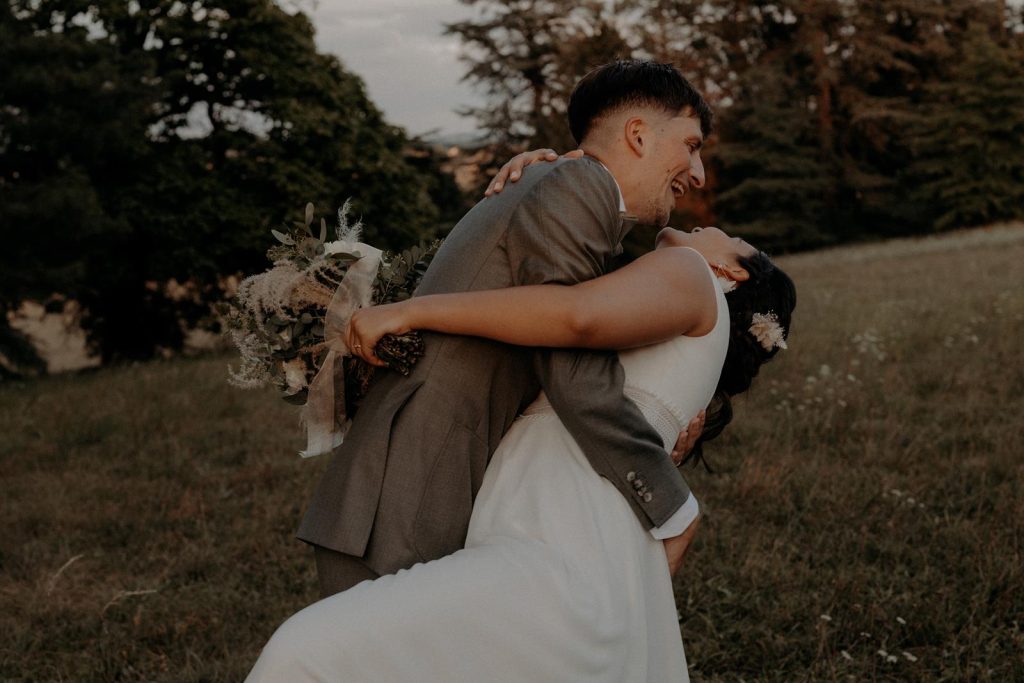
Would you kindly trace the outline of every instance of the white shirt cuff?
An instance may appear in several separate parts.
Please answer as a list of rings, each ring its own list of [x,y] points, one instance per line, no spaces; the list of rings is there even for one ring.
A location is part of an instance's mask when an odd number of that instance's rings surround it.
[[[697,500],[691,493],[685,503],[662,525],[657,527],[653,527],[650,531],[653,537],[657,540],[663,540],[677,536],[683,533],[699,515],[699,505]]]

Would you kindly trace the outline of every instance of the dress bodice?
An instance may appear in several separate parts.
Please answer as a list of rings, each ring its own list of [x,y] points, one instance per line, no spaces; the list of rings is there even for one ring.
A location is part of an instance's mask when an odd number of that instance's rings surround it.
[[[729,313],[723,290],[709,267],[709,277],[713,278],[718,307],[718,317],[712,331],[700,337],[679,336],[665,342],[620,352],[619,357],[625,373],[624,393],[635,402],[645,417],[660,434],[667,449],[674,445],[680,431],[699,411],[707,407],[715,391],[726,355],[729,333]],[[529,414],[553,410],[542,393],[524,413]]]

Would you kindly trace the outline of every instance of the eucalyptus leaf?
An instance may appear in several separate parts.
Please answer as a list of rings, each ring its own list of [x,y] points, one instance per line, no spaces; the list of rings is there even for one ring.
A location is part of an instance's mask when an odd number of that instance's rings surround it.
[[[283,244],[289,246],[293,246],[295,243],[293,239],[289,236],[273,228],[271,231],[274,237]]]
[[[319,238],[321,242],[326,242],[327,236],[327,226],[325,218],[322,217],[320,223],[321,231],[320,229],[320,234]]]
[[[314,204],[310,202],[305,205],[305,225],[309,226],[313,223],[315,209]]]

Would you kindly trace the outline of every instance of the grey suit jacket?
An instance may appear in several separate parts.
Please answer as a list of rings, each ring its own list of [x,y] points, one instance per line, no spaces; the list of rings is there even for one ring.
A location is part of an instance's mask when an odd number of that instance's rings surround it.
[[[614,352],[543,350],[512,346],[477,338],[426,333],[424,355],[408,378],[392,372],[379,372],[343,444],[334,453],[297,533],[308,542],[361,558],[373,569],[383,574],[455,552],[463,546],[473,502],[488,461],[512,421],[543,389],[560,417],[596,470],[624,494],[644,527],[661,526],[686,500],[690,491],[666,453],[666,445],[623,392],[623,371]],[[606,273],[629,227],[620,216],[615,180],[595,159],[585,159],[530,166],[519,182],[480,202],[455,226],[429,268],[416,294],[479,290],[540,283],[577,283]],[[631,482],[639,477],[648,484],[640,494]]]

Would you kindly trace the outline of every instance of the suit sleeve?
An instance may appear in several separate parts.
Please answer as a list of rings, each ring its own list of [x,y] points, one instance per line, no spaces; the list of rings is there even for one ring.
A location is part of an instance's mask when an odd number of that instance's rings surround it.
[[[668,455],[660,437],[633,402],[623,394],[624,373],[615,351],[557,350],[538,350],[534,358],[539,381],[555,410],[596,471],[619,488],[645,528],[660,527],[690,498],[690,491]],[[594,161],[565,161],[537,183],[512,215],[506,242],[514,285],[554,283],[573,284],[605,274],[622,238],[617,189],[611,175]]]

